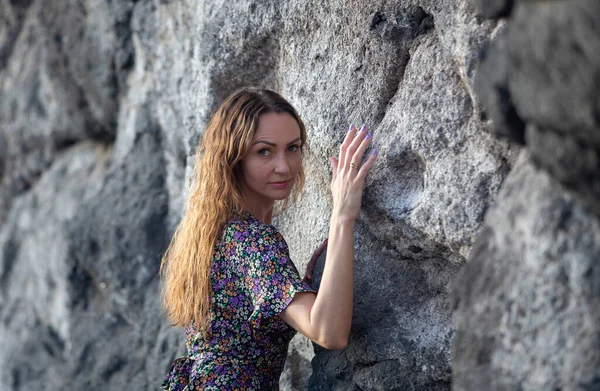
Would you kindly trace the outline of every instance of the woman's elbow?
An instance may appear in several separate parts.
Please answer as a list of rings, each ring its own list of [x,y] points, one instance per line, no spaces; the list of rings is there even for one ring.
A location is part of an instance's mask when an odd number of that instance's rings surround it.
[[[348,344],[348,338],[343,338],[345,339],[332,340],[327,340],[319,342],[316,342],[318,345],[326,349],[331,350],[343,350],[347,348]]]
[[[343,350],[347,348],[348,344],[348,340],[346,339],[344,340],[342,340],[330,345],[329,350]]]

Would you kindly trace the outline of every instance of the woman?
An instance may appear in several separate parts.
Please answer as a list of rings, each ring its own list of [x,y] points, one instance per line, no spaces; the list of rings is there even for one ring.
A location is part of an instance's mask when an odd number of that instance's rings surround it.
[[[297,330],[319,345],[329,349],[343,349],[347,346],[352,316],[353,290],[353,230],[360,208],[365,178],[376,157],[375,150],[361,167],[360,163],[371,138],[364,125],[360,131],[351,126],[340,149],[339,158],[330,158],[333,174],[331,185],[333,204],[325,266],[318,294],[300,279],[297,269],[290,259],[286,241],[271,223],[276,201],[283,201],[283,207],[297,196],[304,183],[302,159],[306,144],[306,129],[295,109],[277,93],[265,89],[243,88],[230,95],[218,109],[207,127],[198,151],[194,179],[184,214],[161,264],[165,286],[163,302],[172,323],[186,328],[188,356],[175,360],[163,384],[164,390],[277,390],[290,340]]]

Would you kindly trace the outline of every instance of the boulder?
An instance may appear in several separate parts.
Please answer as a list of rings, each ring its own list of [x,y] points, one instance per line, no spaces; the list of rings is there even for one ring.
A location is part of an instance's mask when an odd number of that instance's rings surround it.
[[[453,389],[533,390],[548,389],[593,390],[600,388],[600,271],[600,162],[598,93],[600,69],[600,3],[586,0],[574,2],[562,1],[511,1],[505,26],[485,53],[475,83],[486,114],[494,121],[493,131],[501,137],[523,144],[524,149],[505,181],[495,203],[485,217],[484,227],[454,285],[452,298],[456,331],[453,346]],[[484,13],[493,17],[496,2],[480,2]]]

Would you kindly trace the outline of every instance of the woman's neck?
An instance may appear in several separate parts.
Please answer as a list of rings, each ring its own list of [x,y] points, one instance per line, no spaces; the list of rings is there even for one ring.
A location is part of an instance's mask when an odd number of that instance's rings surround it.
[[[275,202],[274,200],[266,198],[255,192],[243,183],[242,184],[241,188],[244,201],[244,209],[263,223],[271,224]]]
[[[267,224],[271,224],[272,222],[273,208],[274,204],[268,205],[258,205],[246,203],[245,208],[249,213],[262,222]]]

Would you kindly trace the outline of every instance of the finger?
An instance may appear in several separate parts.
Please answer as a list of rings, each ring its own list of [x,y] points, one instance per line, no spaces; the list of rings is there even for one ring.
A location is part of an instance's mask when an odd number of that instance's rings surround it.
[[[358,164],[360,163],[360,160],[356,161],[352,161],[354,153],[358,147],[362,142],[366,136],[368,132],[367,131],[368,127],[365,125],[363,125],[354,138],[350,144],[346,151],[345,159],[342,163],[342,168],[348,168],[351,162]]]
[[[355,124],[350,124],[350,126],[345,138],[340,147],[340,150],[338,160],[339,162],[343,162],[347,148],[348,148],[354,138],[356,133],[356,129],[354,125]]]
[[[357,177],[359,179],[364,180],[371,167],[372,167],[378,155],[377,150],[375,149],[374,148],[369,157],[362,166],[359,171]]]
[[[352,157],[351,162],[355,162],[356,164],[360,164],[361,161],[362,163],[364,153],[371,142],[372,140],[372,136],[371,132],[368,132],[364,139],[362,141],[358,146],[355,151]]]
[[[326,238],[320,246],[319,248],[319,252],[322,253],[324,251],[328,244],[328,238]]]
[[[321,247],[325,248],[323,247],[327,246],[328,242],[328,238],[327,238],[322,242]]]
[[[330,162],[332,169],[332,179],[334,182],[337,176],[338,160],[334,157],[330,157]]]
[[[316,263],[317,260],[320,255],[318,251],[318,250],[314,252],[309,262],[310,263]]]

